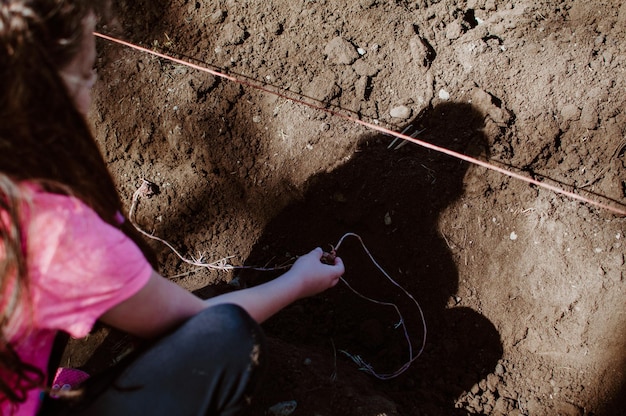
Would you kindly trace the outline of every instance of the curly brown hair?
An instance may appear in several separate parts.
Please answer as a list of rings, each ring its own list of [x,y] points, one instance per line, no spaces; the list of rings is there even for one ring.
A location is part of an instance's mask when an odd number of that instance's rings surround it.
[[[20,201],[18,184],[23,181],[39,182],[47,191],[58,193],[71,193],[93,208],[104,221],[122,229],[142,250],[147,259],[156,267],[156,261],[153,253],[128,220],[120,224],[116,218],[122,210],[122,203],[113,180],[83,115],[78,112],[58,72],[78,53],[83,35],[83,19],[94,10],[98,14],[105,6],[105,1],[89,0],[0,0],[0,297],[0,395],[16,404],[25,400],[27,390],[44,384],[44,376],[40,370],[20,360],[5,336],[5,328],[15,311],[15,298],[18,302],[28,290],[27,255],[20,229]]]

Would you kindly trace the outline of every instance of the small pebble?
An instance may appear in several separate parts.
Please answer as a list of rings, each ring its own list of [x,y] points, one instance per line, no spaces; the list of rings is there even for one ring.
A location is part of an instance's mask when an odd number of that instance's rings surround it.
[[[442,89],[440,89],[438,95],[440,99],[444,100],[448,100],[450,99],[450,95],[446,90]]]
[[[454,21],[447,26],[446,31],[446,38],[450,40],[454,40],[460,38],[463,33],[464,29],[462,25],[459,21]]]
[[[515,232],[511,232],[510,236],[510,240],[514,241],[517,240],[518,236]]]
[[[406,106],[402,105],[403,106],[398,106],[391,109],[390,112],[391,117],[396,118],[404,119],[408,119],[411,115],[411,109]]]
[[[579,120],[581,115],[581,111],[576,104],[566,104],[561,110],[561,114],[562,118],[566,121],[572,121]]]
[[[502,364],[498,363],[495,368],[495,374],[499,375],[503,375],[505,372],[504,366]]]
[[[359,58],[359,54],[352,44],[348,40],[338,36],[333,39],[325,46],[324,53],[332,64],[337,64],[350,65]]]

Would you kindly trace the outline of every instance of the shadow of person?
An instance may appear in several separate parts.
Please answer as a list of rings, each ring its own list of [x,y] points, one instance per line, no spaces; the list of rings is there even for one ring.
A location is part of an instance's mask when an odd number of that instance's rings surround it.
[[[622,364],[617,367],[621,369],[622,380],[615,389],[609,400],[606,401],[600,405],[598,410],[595,414],[600,416],[614,416],[623,415],[626,407],[626,379],[623,378],[626,373],[626,353],[621,357]],[[626,337],[625,335],[622,339],[623,341]],[[626,352],[626,349],[622,350]]]
[[[349,162],[329,173],[320,174],[310,179],[303,198],[287,207],[269,223],[246,261],[250,265],[276,265],[320,245],[327,251],[348,231],[358,234],[376,260],[396,281],[416,298],[422,307],[428,331],[424,352],[403,374],[388,381],[372,380],[374,390],[383,393],[401,407],[401,414],[455,414],[454,403],[460,395],[491,372],[502,355],[500,337],[494,326],[484,317],[469,308],[450,306],[458,288],[458,274],[451,253],[438,231],[439,214],[462,194],[467,163],[410,143],[397,150],[386,148],[392,138],[379,135],[369,135],[362,138],[358,149]],[[324,352],[335,367],[332,371],[336,377],[336,361],[350,360],[338,350],[361,356],[378,374],[393,373],[409,359],[409,349],[403,331],[395,326],[399,318],[392,308],[369,302],[356,295],[341,282],[337,287],[317,296],[296,302],[268,321],[265,326],[268,337]],[[424,338],[421,315],[413,302],[377,270],[356,239],[346,238],[338,251],[346,266],[345,278],[355,290],[367,297],[396,304],[404,318],[414,353],[420,349]],[[425,110],[411,122],[414,130],[425,128],[421,140],[474,156],[486,150],[485,139],[481,132],[483,116],[469,104],[447,103]],[[253,285],[275,277],[267,273],[244,271],[238,278],[246,284]],[[272,382],[273,389],[296,389],[291,378],[289,387]]]

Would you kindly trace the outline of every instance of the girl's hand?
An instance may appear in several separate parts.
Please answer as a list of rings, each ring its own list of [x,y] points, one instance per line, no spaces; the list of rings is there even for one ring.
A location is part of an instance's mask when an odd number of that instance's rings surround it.
[[[345,270],[342,260],[338,257],[334,257],[334,264],[326,264],[321,261],[324,254],[323,250],[318,247],[307,254],[300,257],[298,259],[287,273],[292,279],[297,279],[300,284],[300,298],[314,295],[323,291],[336,285]]]

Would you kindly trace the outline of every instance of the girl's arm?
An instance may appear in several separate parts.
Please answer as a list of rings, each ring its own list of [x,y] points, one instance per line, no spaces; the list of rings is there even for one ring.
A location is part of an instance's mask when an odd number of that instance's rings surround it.
[[[214,297],[204,301],[176,284],[162,277],[158,273],[154,272],[145,286],[137,293],[108,311],[101,317],[102,321],[112,326],[132,334],[144,337],[152,337],[160,335],[174,328],[206,307],[226,303],[232,303],[241,306],[258,322],[262,322],[289,304],[301,298],[314,295],[336,285],[340,277],[344,272],[344,266],[340,258],[336,257],[334,266],[320,262],[323,253],[320,248],[316,249],[298,259],[289,271],[275,279],[264,284]]]
[[[209,306],[224,303],[233,303],[243,307],[258,323],[262,322],[286,306],[298,299],[314,295],[336,285],[339,279],[344,272],[344,267],[340,258],[336,258],[334,265],[328,265],[321,262],[323,252],[321,248],[317,248],[304,256],[300,257],[286,273],[273,280],[261,285],[225,294],[206,300],[204,305]]]

